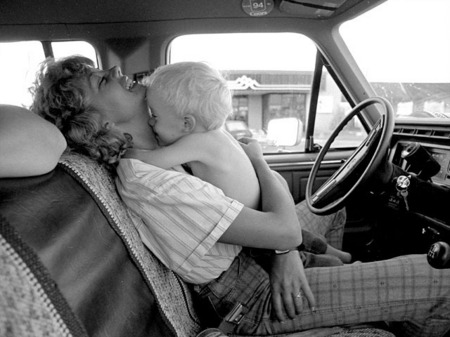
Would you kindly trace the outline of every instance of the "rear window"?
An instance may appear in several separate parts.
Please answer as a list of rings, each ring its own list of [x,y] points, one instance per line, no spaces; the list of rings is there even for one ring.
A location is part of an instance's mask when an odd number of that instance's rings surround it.
[[[0,103],[29,107],[31,103],[31,96],[29,89],[34,81],[40,63],[45,60],[44,48],[40,41],[27,41],[23,42],[0,43],[0,72],[2,75],[0,78]],[[52,42],[51,45],[53,50],[54,56],[58,58],[74,54],[78,54],[86,56],[96,62],[96,52],[92,45],[83,41],[69,41],[67,42]]]

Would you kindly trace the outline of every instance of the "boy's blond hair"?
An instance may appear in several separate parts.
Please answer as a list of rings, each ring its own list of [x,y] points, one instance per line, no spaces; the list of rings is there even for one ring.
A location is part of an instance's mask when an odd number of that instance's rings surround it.
[[[220,128],[228,117],[232,114],[232,94],[225,79],[220,72],[207,64],[202,62],[181,62],[159,67],[144,82],[148,87],[149,91],[155,90],[164,99],[166,103],[173,107],[175,112],[181,116],[192,115],[208,130],[214,130]]]

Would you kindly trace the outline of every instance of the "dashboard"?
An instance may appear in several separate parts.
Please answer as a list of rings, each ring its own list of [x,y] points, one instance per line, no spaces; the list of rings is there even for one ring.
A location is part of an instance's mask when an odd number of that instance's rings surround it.
[[[421,185],[426,187],[421,190],[422,195],[408,196],[410,209],[394,207],[388,204],[389,210],[381,221],[385,234],[382,242],[394,246],[399,240],[408,242],[409,250],[395,253],[422,252],[435,242],[441,241],[450,242],[450,125],[436,124],[400,123],[396,122],[391,141],[391,149],[389,155],[389,160],[407,172],[432,183]],[[415,252],[415,247],[422,247]],[[397,231],[394,235],[390,235],[393,231]],[[389,235],[393,238],[388,239]]]
[[[443,185],[450,187],[450,147],[427,143],[428,142],[418,142],[398,141],[393,150],[392,162],[406,171],[416,174],[425,178],[425,180],[429,179],[436,184]]]
[[[430,180],[434,183],[450,187],[450,125],[419,125],[411,123],[396,125],[393,135],[392,143],[392,150],[390,156],[390,161],[405,170],[416,175],[425,180]]]

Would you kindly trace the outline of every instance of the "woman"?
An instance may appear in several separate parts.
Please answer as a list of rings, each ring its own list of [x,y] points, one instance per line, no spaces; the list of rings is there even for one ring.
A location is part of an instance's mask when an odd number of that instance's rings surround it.
[[[284,255],[274,255],[269,276],[244,249],[233,260],[228,270],[211,282],[195,287],[201,297],[208,299],[222,318],[233,309],[241,310],[242,319],[227,326],[232,333],[263,335],[298,331],[321,327],[379,321],[398,323],[400,333],[406,336],[443,336],[450,328],[450,270],[435,270],[429,266],[424,255],[407,256],[385,261],[304,270],[297,250],[292,250]],[[48,61],[42,69],[36,84],[33,110],[58,126],[66,138],[70,147],[112,167],[131,144],[131,134],[135,148],[152,149],[157,146],[153,133],[147,124],[148,116],[143,88],[134,84],[115,67],[107,71],[94,70],[84,58],[70,58],[59,62]],[[220,244],[284,250],[297,246],[301,241],[300,229],[292,202],[284,187],[267,166],[258,147],[252,142],[245,147],[258,175],[263,199],[262,212],[249,209],[228,198],[210,186],[201,185],[214,194],[210,201],[217,207],[219,223],[212,226],[213,237],[206,234],[208,239],[215,238]],[[127,180],[131,175],[145,174],[138,161],[120,160],[118,187],[125,191],[128,185],[140,190],[128,196],[135,205],[134,209],[147,222],[156,221],[147,210],[151,201],[153,209],[168,207],[164,202],[165,194],[156,196],[154,200],[147,200],[154,180],[140,177],[133,180],[141,184],[128,184]],[[196,213],[204,200],[190,197],[170,208],[174,226],[179,226],[178,219],[186,219],[186,214]],[[139,229],[144,242],[158,257],[166,252],[155,248],[152,235],[143,228]],[[173,171],[164,182],[177,189],[169,177],[181,178]],[[189,239],[183,232],[177,240],[183,243]],[[304,208],[301,223],[311,216]],[[166,192],[173,202],[176,193],[168,189]],[[310,309],[304,305],[303,295],[309,301]],[[178,246],[169,246],[170,250],[177,250]],[[120,173],[127,169],[127,178]],[[192,194],[184,189],[183,196]],[[332,222],[334,216],[325,219]],[[189,176],[183,180],[196,179]]]

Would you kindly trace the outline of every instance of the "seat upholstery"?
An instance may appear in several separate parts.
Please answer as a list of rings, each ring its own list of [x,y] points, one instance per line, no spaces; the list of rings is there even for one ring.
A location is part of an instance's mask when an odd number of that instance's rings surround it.
[[[38,336],[57,337],[67,336],[82,337],[88,336],[83,326],[74,314],[47,271],[31,248],[24,244],[16,231],[9,224],[6,219],[0,217],[0,282],[1,286],[0,299],[0,336],[11,336],[34,337]]]

